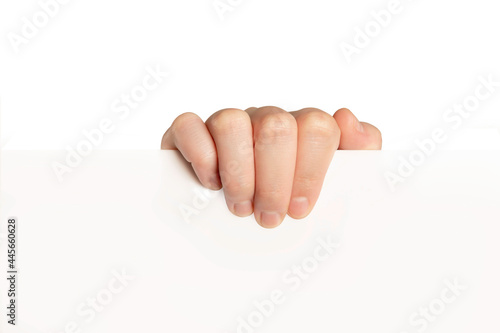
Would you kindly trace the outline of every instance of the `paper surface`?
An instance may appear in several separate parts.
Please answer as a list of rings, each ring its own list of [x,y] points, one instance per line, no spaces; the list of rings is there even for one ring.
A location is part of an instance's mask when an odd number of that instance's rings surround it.
[[[214,192],[203,189],[176,151],[95,151],[59,181],[53,169],[53,161],[64,161],[65,151],[3,151],[1,158],[1,270],[8,278],[8,219],[13,218],[16,224],[15,297],[9,297],[10,281],[2,278],[2,332],[267,332],[495,332],[500,331],[500,186],[500,155],[496,152],[443,152],[428,158],[409,175],[402,177],[401,157],[409,156],[404,152],[338,152],[330,168],[319,200],[311,215],[303,220],[286,219],[280,227],[272,230],[263,229],[250,217],[242,219],[231,215],[225,205],[222,191]],[[391,188],[386,178],[388,171],[405,180]],[[15,304],[15,326],[7,323],[11,298]]]

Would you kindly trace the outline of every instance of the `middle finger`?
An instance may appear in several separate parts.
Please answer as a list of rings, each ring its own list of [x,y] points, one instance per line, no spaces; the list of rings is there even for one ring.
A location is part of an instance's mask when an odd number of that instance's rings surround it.
[[[274,228],[282,222],[287,213],[292,190],[295,168],[297,149],[297,124],[294,117],[286,111],[276,107],[264,107],[259,109],[254,108],[247,110],[250,116],[254,132],[255,168],[256,185],[255,189],[254,206],[255,218],[260,225],[266,228]]]

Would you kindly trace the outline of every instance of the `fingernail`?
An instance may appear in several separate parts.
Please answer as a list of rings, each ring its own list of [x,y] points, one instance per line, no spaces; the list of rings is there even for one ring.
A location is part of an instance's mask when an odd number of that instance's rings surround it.
[[[219,190],[223,187],[222,186],[221,180],[218,174],[216,174],[210,178],[210,189],[215,190]]]
[[[291,200],[289,207],[289,212],[292,217],[297,218],[302,218],[306,216],[309,210],[309,200],[305,197],[296,197]]]
[[[281,214],[274,212],[262,212],[260,216],[260,224],[265,228],[273,228],[277,226],[282,222],[282,218]]]
[[[251,215],[253,211],[253,208],[252,201],[248,200],[243,202],[237,203],[234,204],[234,212],[237,216],[241,217],[245,217]]]

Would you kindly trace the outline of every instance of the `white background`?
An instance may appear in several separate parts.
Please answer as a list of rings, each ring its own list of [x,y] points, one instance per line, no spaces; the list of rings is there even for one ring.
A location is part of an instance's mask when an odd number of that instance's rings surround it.
[[[254,237],[272,267],[278,261],[288,268],[310,255],[312,238],[304,237],[287,260],[267,255],[275,237],[293,241],[286,233],[325,225],[335,229],[339,220],[347,226],[342,238],[343,248],[285,308],[262,327],[272,332],[326,328],[333,324],[347,332],[367,331],[380,326],[382,332],[416,331],[408,327],[408,316],[440,295],[444,279],[457,277],[470,288],[440,317],[433,329],[448,332],[484,331],[498,327],[498,222],[498,153],[442,153],[423,165],[391,194],[383,173],[397,169],[397,152],[337,154],[332,173],[309,223],[286,220],[282,227],[270,231],[261,229],[252,218],[237,219],[226,210],[220,191],[189,229],[182,221],[178,208],[193,201],[193,189],[200,185],[173,161],[173,152],[122,152],[120,159],[112,152],[98,152],[59,184],[49,166],[52,161],[65,159],[60,150],[49,155],[33,152],[13,158],[17,151],[2,155],[2,211],[23,220],[21,238],[24,264],[20,318],[24,315],[22,331],[60,331],[73,318],[76,305],[104,288],[113,268],[134,267],[137,279],[87,331],[124,331],[163,327],[166,312],[171,325],[204,325],[209,321],[214,329],[235,332],[238,316],[247,317],[255,300],[261,301],[273,287],[283,287],[279,274],[272,270],[254,270],[253,274],[220,263],[245,263],[231,247],[231,241]],[[381,12],[391,1],[313,0],[243,0],[221,19],[210,0],[174,1],[114,1],[72,0],[58,8],[46,25],[16,51],[10,40],[51,0],[0,1],[0,74],[1,148],[6,149],[73,148],[85,138],[82,132],[96,128],[103,119],[111,118],[116,129],[105,136],[98,149],[159,149],[161,136],[178,114],[195,111],[204,119],[221,108],[275,105],[290,110],[316,106],[333,114],[338,108],[349,107],[361,120],[370,122],[382,129],[385,149],[416,149],[415,141],[427,138],[434,129],[448,125],[442,121],[446,110],[475,92],[480,75],[500,81],[499,7],[493,0],[457,1],[401,0],[402,11],[348,63],[341,50],[341,42],[353,43],[357,30],[373,21],[372,11]],[[437,149],[500,148],[500,87]],[[170,72],[169,77],[123,120],[112,111],[113,102],[142,82],[148,66]],[[48,271],[65,274],[60,282],[52,280]],[[371,158],[379,156],[389,165],[375,164]],[[315,304],[329,304],[312,313]],[[141,243],[142,231],[151,236]],[[145,261],[141,247],[151,255]],[[55,264],[46,260],[56,253]]]
[[[5,151],[1,163],[2,192],[0,230],[5,230],[7,215],[18,217],[18,326],[5,324],[3,310],[0,331],[8,333],[194,332],[223,333],[312,332],[466,333],[475,332],[500,332],[500,285],[499,252],[500,156],[485,152],[443,152],[422,166],[392,193],[383,176],[399,152],[339,152],[328,172],[322,194],[312,214],[300,222],[287,217],[279,228],[263,229],[252,217],[237,218],[228,211],[221,191],[208,194],[180,160],[179,153],[170,151],[98,151],[60,184],[47,166],[60,155],[60,151]],[[135,277],[122,291],[111,296],[101,297],[114,273],[123,270]],[[254,302],[268,301],[273,290],[282,291],[285,299],[270,310],[259,310]],[[321,259],[314,254],[321,241],[330,238],[340,245],[328,256]],[[89,298],[96,298],[102,309],[90,319],[78,312],[81,304],[88,303]],[[465,287],[452,301],[442,301],[447,279]],[[6,244],[0,241],[0,271],[6,272]],[[0,304],[5,304],[7,279],[0,279]],[[421,309],[427,309],[432,319],[422,321]],[[253,328],[241,329],[240,318],[252,324]],[[80,329],[63,329],[73,321]],[[302,275],[293,271],[302,268]]]
[[[43,9],[36,0],[2,1],[0,7],[0,56],[1,144],[4,149],[65,148],[74,146],[83,138],[82,131],[97,127],[101,119],[111,117],[117,126],[97,148],[114,149],[158,149],[161,137],[176,116],[184,112],[196,112],[204,119],[217,110],[228,107],[245,108],[252,106],[276,105],[288,110],[317,107],[332,113],[342,107],[349,107],[361,120],[373,123],[383,131],[384,149],[414,149],[416,139],[428,137],[431,130],[442,123],[445,110],[474,92],[479,76],[492,74],[500,81],[499,61],[500,57],[498,3],[490,0],[458,1],[401,0],[401,10],[379,34],[348,63],[340,48],[342,42],[353,43],[356,27],[362,28],[373,19],[370,12],[386,9],[390,1],[312,0],[233,0],[233,10],[226,12],[222,21],[210,0],[174,1],[121,1],[72,0],[58,8],[46,25],[16,51],[8,36],[21,35],[25,17],[33,23],[33,16]],[[484,102],[445,145],[438,148],[499,148],[500,103],[499,88],[495,95]],[[158,65],[171,75],[123,121],[110,110],[113,101],[142,81],[146,66]]]

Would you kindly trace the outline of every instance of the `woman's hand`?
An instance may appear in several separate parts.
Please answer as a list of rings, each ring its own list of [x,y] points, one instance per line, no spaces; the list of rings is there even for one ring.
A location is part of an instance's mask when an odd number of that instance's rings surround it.
[[[273,228],[279,225],[287,214],[293,218],[300,219],[306,217],[314,206],[319,196],[326,172],[334,154],[337,149],[352,150],[377,150],[381,148],[382,141],[380,131],[372,125],[360,122],[348,109],[341,109],[332,116],[318,109],[308,108],[293,112],[287,112],[279,108],[270,106],[259,108],[250,108],[245,111],[237,109],[224,109],[213,114],[205,123],[196,114],[186,113],[178,116],[162,138],[161,149],[178,149],[187,161],[191,163],[195,172],[203,186],[215,190],[223,188],[228,208],[237,216],[244,217],[255,213],[255,218],[260,225],[266,228]]]

